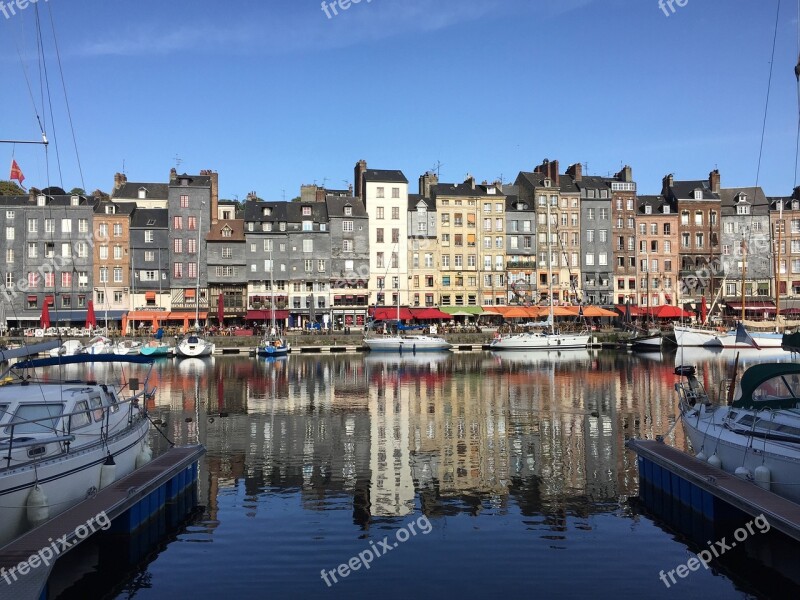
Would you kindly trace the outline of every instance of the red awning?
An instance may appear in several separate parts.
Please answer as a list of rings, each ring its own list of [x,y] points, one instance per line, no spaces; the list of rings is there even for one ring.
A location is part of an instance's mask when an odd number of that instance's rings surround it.
[[[156,296],[155,292],[150,291],[152,292],[145,292],[145,300],[148,301],[154,301],[156,300]]]
[[[652,316],[656,318],[688,318],[693,316],[692,313],[684,310],[679,307],[670,305],[664,305],[657,307],[652,307]]]
[[[248,310],[246,316],[246,320],[259,321],[271,321],[273,312],[270,310]],[[274,318],[277,320],[283,320],[287,319],[289,315],[289,311],[285,310],[274,310]]]
[[[369,310],[370,315],[374,320],[391,321],[396,321],[398,318],[398,311],[397,307],[376,307]],[[402,307],[399,310],[399,319],[402,321],[410,320],[414,318],[414,316],[408,308]]]
[[[753,301],[745,303],[745,311],[762,312],[775,312],[776,308],[775,303],[770,301]],[[727,305],[728,309],[734,311],[741,311],[742,307],[742,302],[728,302]]]
[[[418,320],[450,320],[452,316],[435,308],[416,308],[410,310],[414,318]]]
[[[28,295],[28,301],[37,301],[38,299],[36,295]]]

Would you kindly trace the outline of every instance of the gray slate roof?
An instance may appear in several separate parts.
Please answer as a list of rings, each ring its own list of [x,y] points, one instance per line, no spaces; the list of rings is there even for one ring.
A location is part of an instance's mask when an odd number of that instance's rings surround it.
[[[137,208],[132,215],[130,228],[135,229],[168,229],[168,209],[164,208],[151,209],[141,208]]]
[[[147,190],[146,199],[168,200],[168,184],[162,183],[147,183],[127,182],[118,189],[113,190],[111,197],[114,199],[129,199],[134,200],[138,199],[139,189],[144,188]]]
[[[348,205],[352,207],[352,217],[363,218],[369,217],[362,202],[359,198],[334,196],[327,196],[325,200],[327,207],[327,213],[329,217],[344,217],[344,207]]]
[[[376,182],[399,183],[408,183],[408,181],[404,174],[399,170],[387,170],[367,169],[364,173],[364,181]]]
[[[721,189],[719,194],[721,199],[723,216],[734,215],[738,197],[740,193],[744,193],[747,197],[747,201],[752,208],[751,214],[758,216],[764,216],[768,215],[769,209],[769,202],[763,192],[762,188],[749,187],[747,188],[731,188]]]

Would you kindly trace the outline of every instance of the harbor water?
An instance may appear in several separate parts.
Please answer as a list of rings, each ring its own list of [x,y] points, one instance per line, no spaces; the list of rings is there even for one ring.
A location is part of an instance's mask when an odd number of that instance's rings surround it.
[[[714,393],[729,374],[735,353],[687,349],[684,353],[635,355],[602,351],[388,355],[302,355],[279,359],[222,357],[158,361],[151,381],[159,388],[149,407],[153,420],[152,444],[156,455],[172,444],[205,444],[208,453],[201,459],[195,510],[178,523],[144,539],[111,542],[138,546],[110,567],[103,560],[109,540],[90,541],[56,565],[48,590],[49,598],[445,598],[486,598],[527,595],[539,598],[771,598],[798,597],[797,547],[775,532],[755,532],[749,540],[674,582],[661,577],[727,534],[667,503],[639,501],[636,456],[624,448],[626,438],[666,436],[665,443],[691,451],[677,419],[674,365],[697,364],[705,386]],[[739,363],[792,359],[790,354],[743,352]],[[121,375],[97,364],[88,375],[100,380]],[[140,367],[126,368],[123,377],[134,376]]]

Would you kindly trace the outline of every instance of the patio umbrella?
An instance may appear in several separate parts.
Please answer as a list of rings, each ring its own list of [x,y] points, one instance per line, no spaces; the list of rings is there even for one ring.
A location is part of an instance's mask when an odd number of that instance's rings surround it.
[[[92,299],[88,303],[86,320],[85,324],[86,328],[96,328],[96,318]]]
[[[51,323],[49,313],[49,304],[50,298],[45,296],[40,319],[41,328],[45,329],[49,328]]]
[[[527,310],[520,308],[513,308],[510,310],[506,311],[503,316],[507,319],[520,318],[526,318],[530,316]]]
[[[597,306],[587,306],[582,308],[582,315],[586,317],[618,317],[617,313]],[[579,317],[581,314],[581,310],[578,313]]]
[[[221,292],[218,297],[218,302],[217,315],[220,327],[222,327],[224,322],[224,296]]]

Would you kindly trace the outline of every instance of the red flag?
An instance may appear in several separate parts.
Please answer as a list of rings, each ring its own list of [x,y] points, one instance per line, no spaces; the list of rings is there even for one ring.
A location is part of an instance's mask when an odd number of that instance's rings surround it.
[[[49,306],[51,298],[49,297],[45,297],[43,305],[40,319],[41,327],[45,329],[49,328],[51,323],[49,313]]]
[[[25,177],[15,159],[12,159],[10,175],[9,180],[17,180],[21,186],[25,179]]]
[[[86,328],[96,328],[96,320],[95,313],[93,305],[93,301],[90,300],[88,303],[86,322],[85,324]]]

